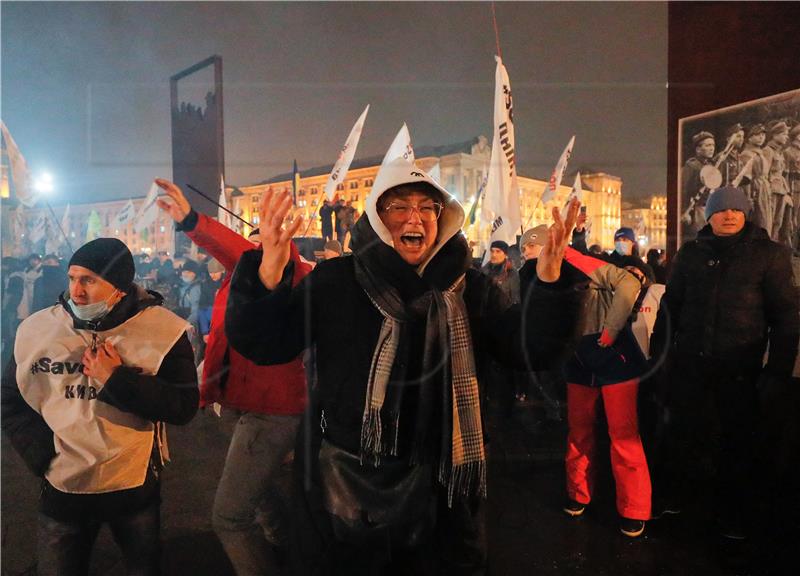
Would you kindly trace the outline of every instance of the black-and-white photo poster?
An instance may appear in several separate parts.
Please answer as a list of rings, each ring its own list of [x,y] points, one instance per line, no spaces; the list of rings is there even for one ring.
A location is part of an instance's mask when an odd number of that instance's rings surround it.
[[[694,237],[705,224],[704,210],[707,198],[713,189],[730,185],[742,188],[753,204],[748,219],[766,230],[773,240],[792,247],[796,256],[800,253],[800,89],[684,118],[679,120],[679,136],[678,245]]]

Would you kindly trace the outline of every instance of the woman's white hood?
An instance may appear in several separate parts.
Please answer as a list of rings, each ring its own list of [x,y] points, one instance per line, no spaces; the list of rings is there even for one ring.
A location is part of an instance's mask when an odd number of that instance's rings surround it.
[[[377,204],[379,197],[389,189],[402,184],[427,183],[441,192],[446,202],[438,222],[438,234],[433,249],[427,259],[419,267],[420,271],[449,239],[461,232],[465,219],[465,211],[456,198],[427,173],[415,165],[413,151],[411,147],[409,134],[405,123],[386,155],[374,181],[373,185],[365,203],[365,213],[373,229],[381,240],[390,246],[394,247],[391,234],[382,221],[377,211]]]

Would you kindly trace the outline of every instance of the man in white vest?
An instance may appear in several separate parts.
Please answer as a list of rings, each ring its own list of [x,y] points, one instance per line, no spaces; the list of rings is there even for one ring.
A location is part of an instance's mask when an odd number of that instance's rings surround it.
[[[126,245],[114,238],[99,238],[79,248],[68,263],[69,287],[56,304],[29,317],[19,326],[14,353],[2,377],[2,430],[33,473],[43,478],[38,520],[38,574],[87,574],[92,545],[102,524],[107,523],[121,551],[128,575],[159,574],[159,548],[160,472],[167,455],[163,423],[184,424],[190,421],[198,407],[197,377],[186,322],[161,306],[161,296],[134,285],[134,261]]]

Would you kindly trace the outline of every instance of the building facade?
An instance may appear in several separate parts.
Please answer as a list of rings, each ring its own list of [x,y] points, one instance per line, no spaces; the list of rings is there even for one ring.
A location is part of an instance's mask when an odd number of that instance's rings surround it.
[[[651,248],[666,249],[667,207],[666,209],[667,200],[666,196],[652,196],[647,207],[636,207],[629,205],[622,209],[622,215],[621,219],[622,225],[633,229],[638,238],[641,249],[645,251]]]
[[[66,257],[70,251],[59,229],[62,225],[73,251],[86,242],[90,218],[93,211],[97,213],[100,224],[99,236],[118,238],[126,244],[134,254],[165,251],[172,255],[175,248],[175,236],[172,218],[159,210],[155,221],[142,232],[137,232],[132,223],[121,226],[115,223],[117,216],[127,203],[128,199],[82,204],[70,204],[67,219],[63,218],[67,206],[53,206],[54,219],[49,210],[40,203],[34,208],[23,208],[19,205],[7,210],[11,236],[3,241],[3,256],[23,257],[31,253],[55,252]],[[31,236],[40,219],[44,219],[45,225],[44,236],[33,242]],[[131,200],[137,214],[144,200],[142,196]]]
[[[417,166],[428,172],[439,172],[439,182],[464,205],[465,212],[469,213],[486,179],[490,158],[491,148],[486,137],[481,136],[468,142],[438,147],[421,147],[415,150]],[[113,223],[128,200],[117,200],[87,204],[71,204],[66,231],[73,249],[85,242],[90,215],[94,210],[98,213],[103,235],[117,237],[128,245],[133,253],[166,251],[172,255],[175,250],[175,236],[171,219],[160,211],[157,220],[143,233],[136,232],[131,224],[119,227]],[[619,177],[604,173],[581,174],[584,204],[588,219],[589,243],[609,248],[613,247],[613,233],[620,226],[622,181]],[[321,236],[321,229],[318,211],[325,197],[324,190],[332,165],[300,171],[300,185],[291,217],[303,217],[306,223],[297,236]],[[546,181],[518,175],[522,224],[525,229],[551,221],[551,211],[554,206],[563,206],[571,190],[572,176],[566,176],[571,185],[560,186],[553,200],[544,205],[539,201],[546,187]],[[258,211],[262,196],[268,190],[292,192],[292,173],[285,173],[253,185],[226,188],[226,205],[254,226],[258,226]],[[359,215],[363,214],[365,202],[382,161],[382,156],[354,160],[344,181],[337,186],[336,195],[352,205]],[[34,251],[45,252],[45,243],[41,241],[31,244],[27,238],[34,223],[44,215],[47,221],[47,235],[52,238],[60,236],[57,225],[43,206],[24,210],[22,218],[18,220],[17,208],[10,210],[9,221],[17,226],[14,244],[4,243],[3,254],[21,256]],[[481,222],[479,205],[474,223],[464,226],[476,256],[480,254],[488,241],[492,224]],[[61,223],[65,207],[54,207],[56,220]],[[132,199],[137,212],[144,198]],[[239,232],[247,234],[251,227],[245,226]],[[66,253],[68,249],[64,245],[59,251]]]
[[[416,165],[429,173],[438,165],[440,183],[461,202],[466,212],[472,207],[487,175],[491,150],[487,138],[482,136],[467,142],[443,147],[423,147],[415,149]],[[607,248],[613,247],[613,233],[620,226],[622,181],[619,177],[603,173],[581,175],[583,186],[583,200],[590,225],[590,243],[597,243]],[[302,216],[307,224],[298,235],[302,236],[320,236],[321,229],[318,211],[324,198],[324,190],[332,165],[300,171],[300,188],[293,216]],[[553,200],[543,205],[539,200],[548,182],[518,175],[523,229],[551,221],[552,206],[563,206],[571,190],[571,186],[560,186]],[[373,157],[353,161],[345,180],[337,186],[336,195],[353,206],[359,215],[363,213],[366,199],[382,161],[382,157]],[[292,173],[285,173],[260,183],[238,188],[235,196],[228,190],[229,204],[239,211],[244,219],[258,226],[258,208],[262,195],[268,190],[292,192]],[[490,224],[480,223],[480,208],[475,223],[465,227],[466,236],[478,251],[482,249],[490,235]]]

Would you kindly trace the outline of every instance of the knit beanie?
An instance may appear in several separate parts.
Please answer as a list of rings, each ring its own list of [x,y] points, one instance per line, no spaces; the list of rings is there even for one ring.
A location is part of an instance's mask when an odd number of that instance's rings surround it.
[[[69,266],[75,265],[87,268],[123,292],[130,291],[135,273],[134,261],[131,252],[125,244],[116,238],[98,238],[81,246],[73,255],[69,262]]]
[[[496,240],[491,243],[490,248],[496,248],[501,250],[506,254],[507,254],[509,249],[509,245],[504,241],[500,240]]]
[[[629,227],[621,227],[615,232],[614,237],[615,241],[619,239],[624,238],[629,240],[634,243],[636,243],[636,237],[634,231]]]
[[[751,204],[744,191],[739,188],[730,186],[726,186],[714,190],[710,195],[705,206],[705,217],[707,222],[714,213],[730,209],[740,211],[747,215],[751,209]]]

